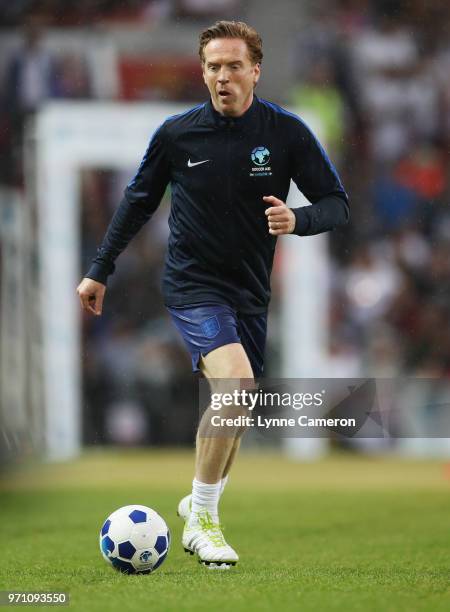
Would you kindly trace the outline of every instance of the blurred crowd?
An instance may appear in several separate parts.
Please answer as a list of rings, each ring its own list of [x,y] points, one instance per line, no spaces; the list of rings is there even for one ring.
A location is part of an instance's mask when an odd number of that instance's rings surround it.
[[[98,318],[87,315],[83,317],[84,346],[83,353],[84,407],[84,439],[90,442],[131,444],[192,444],[198,413],[196,390],[192,378],[190,360],[164,308],[160,294],[160,280],[168,233],[167,221],[170,204],[167,193],[152,221],[134,239],[123,255],[114,275],[110,278],[102,316]],[[135,168],[118,172],[86,168],[82,173],[82,253],[81,270],[86,270],[127,183]]]
[[[16,0],[12,3],[8,0],[0,0],[0,27],[20,26],[30,15],[37,16],[44,19],[48,25],[56,27],[77,27],[99,23],[117,24],[121,27],[125,24],[143,24],[166,19],[177,18],[195,19],[222,18],[231,17],[233,11],[240,4],[239,0]]]
[[[450,4],[417,0],[329,0],[315,3],[305,26],[292,41],[292,86],[273,100],[318,113],[324,128],[324,140],[350,194],[351,226],[330,236],[332,271],[328,376],[333,377],[450,376],[450,159],[450,44],[448,36]],[[70,1],[44,0],[40,2],[1,2],[0,27],[24,25],[22,43],[0,62],[1,76],[0,137],[0,184],[23,186],[22,153],[24,124],[47,99],[202,100],[205,95],[194,51],[191,58],[118,57],[102,36],[95,48],[62,55],[44,45],[45,26],[68,27],[133,23],[140,28],[147,22],[232,16],[239,3],[234,0]],[[189,360],[164,311],[159,294],[159,282],[167,235],[167,200],[152,221],[127,249],[109,286],[104,317],[84,320],[84,358],[85,438],[88,442],[191,442],[196,410]],[[86,269],[133,169],[119,173],[93,169],[82,173],[82,270]],[[279,338],[271,332],[268,349],[269,357],[279,353]],[[269,359],[267,374],[279,375],[276,364]],[[279,301],[275,284],[274,309]]]
[[[337,162],[350,195],[352,220],[350,228],[332,239],[334,258],[331,317],[330,374],[335,376],[368,375],[382,377],[402,375],[430,377],[450,375],[450,148],[450,44],[449,40],[450,6],[442,2],[376,0],[341,0],[333,3],[320,3],[314,12],[311,26],[299,34],[296,51],[298,81],[291,91],[291,100],[301,107],[318,111],[322,116],[331,155]]]

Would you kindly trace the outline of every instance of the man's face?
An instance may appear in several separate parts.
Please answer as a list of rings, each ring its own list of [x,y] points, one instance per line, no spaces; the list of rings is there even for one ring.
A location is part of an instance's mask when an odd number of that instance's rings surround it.
[[[245,40],[234,38],[218,38],[210,41],[204,48],[203,78],[209,90],[214,108],[221,114],[234,117],[242,115],[251,105],[253,98],[253,90],[259,78],[260,72],[260,66],[251,62]]]

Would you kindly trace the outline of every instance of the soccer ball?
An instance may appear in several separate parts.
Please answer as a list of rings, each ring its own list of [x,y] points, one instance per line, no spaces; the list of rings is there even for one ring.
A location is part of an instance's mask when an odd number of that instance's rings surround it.
[[[167,555],[170,544],[170,532],[163,518],[155,511],[148,507],[140,505],[129,505],[120,508],[111,514],[104,523],[100,531],[100,549],[104,559],[116,569],[126,574],[148,574],[157,569],[163,562]]]

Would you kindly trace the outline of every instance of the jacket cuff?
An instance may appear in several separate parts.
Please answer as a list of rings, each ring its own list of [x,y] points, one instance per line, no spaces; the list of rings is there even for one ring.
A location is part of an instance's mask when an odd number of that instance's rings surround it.
[[[111,271],[111,266],[107,266],[106,265],[95,262],[91,264],[91,265],[88,271],[85,275],[86,277],[106,285],[108,276],[110,274],[114,271],[114,267]]]
[[[298,208],[291,209],[295,215],[296,219],[295,227],[292,233],[298,235],[303,235],[308,230],[309,226],[309,218],[303,206]]]

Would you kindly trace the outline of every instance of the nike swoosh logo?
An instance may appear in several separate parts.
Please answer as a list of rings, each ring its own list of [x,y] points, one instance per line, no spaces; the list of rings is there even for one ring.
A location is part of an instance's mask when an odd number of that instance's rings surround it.
[[[210,161],[211,160],[205,160],[197,162],[191,162],[190,158],[187,163],[187,166],[190,168],[198,165],[203,164]]]

